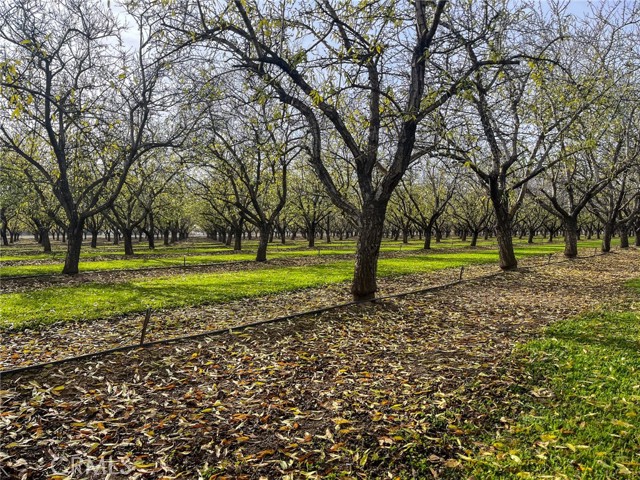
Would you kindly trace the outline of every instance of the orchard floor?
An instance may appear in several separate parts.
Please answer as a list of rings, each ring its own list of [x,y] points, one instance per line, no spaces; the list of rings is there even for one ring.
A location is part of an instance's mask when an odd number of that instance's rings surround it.
[[[638,296],[623,285],[626,281],[640,276],[640,253],[633,249],[587,259],[522,269],[487,279],[477,279],[436,292],[353,306],[244,331],[101,357],[24,374],[2,375],[0,391],[0,473],[12,478],[103,478],[110,472],[113,478],[328,478],[416,478],[444,476],[464,479],[458,458],[465,449],[466,432],[492,420],[492,413],[480,408],[486,398],[498,399],[517,383],[518,370],[510,367],[510,355],[516,344],[535,337],[546,324],[605,306],[612,309],[638,309]],[[339,300],[339,285],[324,291],[306,290],[272,299],[254,299],[246,318],[270,313],[276,304],[293,303],[302,308],[313,305],[315,294],[322,302]],[[225,319],[225,314],[213,309],[204,315]],[[389,292],[412,285],[384,285]],[[70,348],[60,339],[58,350]],[[242,301],[235,308],[246,308]]]
[[[181,308],[153,309],[145,340],[155,341],[239,326],[343,303],[350,302],[349,283],[339,282],[313,287],[261,296]],[[88,320],[80,318],[16,331],[0,329],[0,370],[37,364],[139,343],[145,313],[132,313]],[[4,294],[20,292],[25,295],[47,288],[58,287],[62,288],[92,283],[107,291],[133,278],[150,280],[167,275],[166,271],[148,271],[144,272],[94,272],[74,277],[59,277],[5,281],[0,290]],[[457,280],[460,274],[460,267],[379,278],[379,297],[446,284]],[[185,274],[196,278],[201,273],[246,272],[268,268],[309,267],[328,263],[326,257],[305,257],[298,259],[274,260],[267,264],[253,262],[191,270],[187,273],[178,272],[174,274],[178,277]],[[465,265],[464,280],[501,272],[495,263]],[[535,268],[548,262],[563,262],[564,258],[561,254],[550,258],[538,255],[519,259],[519,266]],[[412,252],[384,253],[383,258],[399,255],[403,259],[411,259]],[[447,255],[463,252],[470,253],[469,249],[449,249]],[[60,295],[61,290],[51,290],[51,295]],[[587,249],[582,249],[581,254],[592,255]],[[483,250],[474,250],[479,254]]]

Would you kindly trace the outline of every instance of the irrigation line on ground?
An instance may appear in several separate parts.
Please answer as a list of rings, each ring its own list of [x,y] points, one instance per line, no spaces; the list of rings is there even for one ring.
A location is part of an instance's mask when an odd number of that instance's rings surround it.
[[[73,361],[88,359],[114,353],[150,347],[158,345],[175,343],[204,337],[221,335],[227,333],[239,332],[254,327],[291,320],[305,316],[314,315],[337,309],[368,303],[375,303],[383,300],[433,292],[469,282],[493,278],[510,272],[499,271],[494,273],[481,276],[455,280],[444,284],[387,295],[363,301],[351,301],[273,318],[239,325],[221,329],[210,330],[198,333],[163,339],[137,344],[131,344],[57,360],[10,369],[0,371],[0,375],[11,375],[58,365]],[[607,253],[599,253],[593,255],[566,259],[550,263],[544,262],[524,268],[529,270],[540,267],[553,265],[607,255]]]

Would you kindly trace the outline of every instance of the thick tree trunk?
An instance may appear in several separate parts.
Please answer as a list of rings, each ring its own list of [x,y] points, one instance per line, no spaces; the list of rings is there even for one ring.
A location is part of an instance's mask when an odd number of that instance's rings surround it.
[[[147,234],[148,246],[148,247],[150,250],[154,250],[155,248],[155,237],[153,233],[153,229],[151,229],[149,230],[150,234]]]
[[[127,229],[123,229],[122,232],[123,239],[124,243],[125,254],[126,256],[130,256],[134,255],[133,246],[133,239],[132,237],[133,233],[131,230]]]
[[[465,229],[461,230],[460,239],[462,242],[466,242],[467,241],[468,231]]]
[[[408,244],[409,242],[409,230],[405,228],[403,228],[402,231],[402,243],[404,244]]]
[[[609,224],[605,224],[602,236],[602,241],[601,250],[603,253],[607,253],[611,251],[611,238],[612,240],[614,225],[607,223]]]
[[[635,245],[636,247],[640,247],[640,227],[637,227],[635,231]]]
[[[476,247],[479,234],[479,232],[478,230],[474,230],[473,232],[472,230],[472,237],[470,245],[470,247]]]
[[[528,232],[528,238],[527,243],[530,244],[534,244],[535,230],[536,229],[530,228]]]
[[[237,252],[241,251],[242,247],[242,233],[243,231],[242,224],[240,224],[236,226],[234,234],[234,251],[238,251]]]
[[[620,229],[620,248],[624,249],[628,249],[629,247],[629,241],[628,230],[625,224]]]
[[[40,242],[43,247],[44,254],[45,253],[50,253],[52,250],[49,234],[49,229],[47,228],[41,228],[39,231],[39,238]]]
[[[265,226],[260,228],[260,233],[258,247],[256,257],[256,262],[265,262],[267,259],[267,249],[269,241],[270,235],[269,228]]]
[[[577,219],[571,216],[563,218],[563,222],[565,231],[564,239],[565,245],[564,252],[564,256],[568,258],[573,258],[577,257],[578,251],[578,232]]]
[[[170,242],[169,241],[169,229],[164,229],[163,234],[163,244],[166,246],[168,246]]]
[[[178,230],[176,229],[171,229],[171,243],[176,243],[178,240]]]
[[[386,211],[387,203],[375,203],[372,205],[365,205],[361,215],[361,228],[358,240],[357,247],[353,281],[351,289],[352,294],[355,301],[361,301],[375,298],[375,293],[377,290],[377,267],[379,254],[383,233],[384,220]]]
[[[433,228],[429,227],[424,230],[424,242],[423,249],[425,250],[429,250],[431,249],[431,245],[432,229]]]
[[[310,226],[312,227],[308,227],[307,236],[308,244],[308,248],[314,248],[315,246],[315,241],[316,233],[315,226]]]
[[[97,243],[99,230],[91,230],[91,237],[90,248],[94,249],[97,248]]]
[[[70,222],[68,229],[67,244],[67,252],[62,273],[69,275],[74,275],[78,273],[79,269],[80,254],[83,238],[83,234],[84,220],[74,220]]]
[[[499,250],[500,264],[500,268],[504,270],[509,270],[516,269],[518,264],[513,247],[511,220],[506,205],[498,204],[497,206],[494,202],[494,207],[496,215],[496,238]]]

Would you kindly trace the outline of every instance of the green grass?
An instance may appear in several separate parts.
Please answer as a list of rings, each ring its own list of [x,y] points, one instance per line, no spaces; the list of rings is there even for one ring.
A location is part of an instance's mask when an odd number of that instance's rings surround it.
[[[137,280],[109,285],[90,283],[73,286],[50,287],[27,292],[4,294],[0,306],[0,329],[29,327],[61,321],[96,319],[142,311],[149,307],[156,309],[201,305],[319,286],[327,284],[349,281],[353,273],[353,262],[341,260],[324,264],[299,267],[269,267],[255,270],[228,272],[196,273],[182,272],[160,278]],[[465,265],[496,262],[498,258],[497,252],[490,250],[470,250],[466,252],[440,252],[396,258],[380,259],[379,264],[379,276],[391,276],[425,272]],[[517,249],[519,257],[544,253],[548,250],[541,247]]]
[[[236,253],[224,246],[201,243],[179,246],[160,247],[152,253],[141,249],[131,258],[122,258],[122,250],[114,251],[112,246],[102,246],[97,250],[83,253],[79,268],[81,272],[102,271],[177,266],[185,264],[190,265],[225,262],[250,261],[256,257],[252,251],[257,245],[257,241],[246,241],[244,252]],[[64,252],[56,252],[55,255],[38,254],[4,255],[0,261],[0,277],[31,275],[42,275],[57,274],[61,272],[64,259]],[[319,242],[316,248],[308,249],[305,242],[298,240],[284,245],[276,243],[269,246],[268,258],[272,259],[326,255],[349,255],[355,253],[355,240],[329,243]],[[421,252],[423,244],[421,240],[413,239],[407,245],[397,241],[385,240],[382,245],[381,252]],[[563,249],[563,243],[536,243],[532,245],[516,242],[521,252],[535,251],[539,254],[558,252]],[[433,251],[468,247],[468,242],[463,242],[458,239],[447,239],[439,244],[433,242]],[[14,261],[45,260],[49,262],[32,265],[18,264],[3,267],[2,262]],[[478,241],[478,247],[495,248],[495,239]],[[580,242],[580,248],[596,248],[599,244],[598,240]],[[111,260],[108,256],[118,257]]]
[[[531,385],[524,386],[529,390],[523,413],[502,436],[484,439],[487,446],[469,462],[466,476],[481,479],[510,478],[562,478],[607,479],[640,478],[640,314],[636,311],[619,312],[599,311],[581,317],[559,322],[549,327],[543,337],[524,345],[518,353],[526,364],[528,372],[532,377]],[[628,284],[640,293],[640,279]]]

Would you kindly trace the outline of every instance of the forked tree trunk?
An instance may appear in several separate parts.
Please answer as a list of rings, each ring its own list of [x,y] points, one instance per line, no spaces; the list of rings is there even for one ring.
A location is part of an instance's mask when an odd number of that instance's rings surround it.
[[[68,229],[67,242],[67,252],[62,273],[69,275],[74,275],[78,273],[79,269],[80,254],[83,238],[83,234],[84,220],[74,220],[70,222]]]
[[[377,267],[379,254],[383,233],[383,228],[387,202],[370,205],[364,205],[361,217],[361,227],[357,245],[353,282],[351,290],[353,297],[355,301],[362,301],[374,298],[377,290]]]
[[[578,251],[578,232],[577,219],[571,216],[563,218],[563,222],[565,231],[564,239],[565,245],[564,252],[564,256],[568,258],[573,258],[577,257]]]

